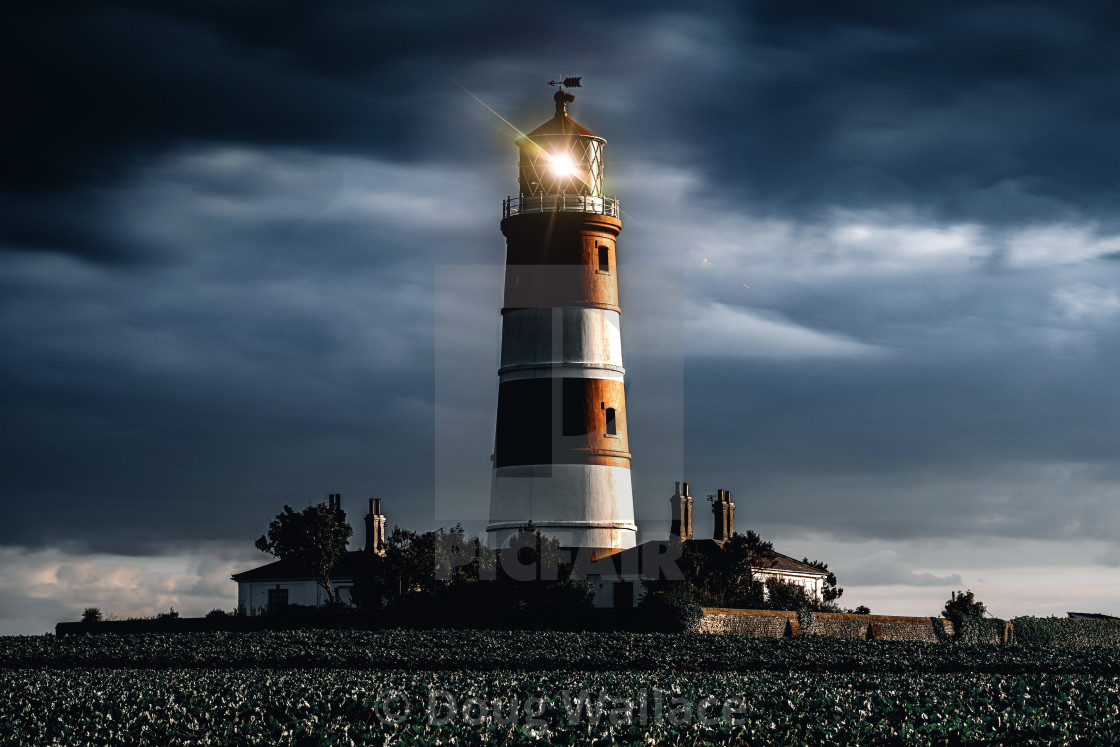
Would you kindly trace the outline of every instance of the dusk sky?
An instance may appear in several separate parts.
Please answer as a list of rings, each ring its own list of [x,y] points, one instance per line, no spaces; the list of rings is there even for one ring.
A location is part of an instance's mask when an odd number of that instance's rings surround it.
[[[40,2],[6,2],[0,16],[5,99],[0,167],[0,633],[43,633],[92,605],[119,618],[175,609],[189,616],[237,604],[231,574],[270,561],[252,545],[284,503],[300,508],[340,492],[360,547],[365,499],[381,496],[391,523],[418,530],[485,523],[496,396],[502,272],[501,199],[517,191],[515,128],[528,132],[553,115],[551,79],[583,75],[570,116],[606,140],[606,190],[621,200],[620,273],[636,509],[642,540],[666,536],[674,480],[692,483],[698,536],[711,536],[705,494],[733,490],[737,530],[754,529],[788,555],[826,560],[846,590],[839,603],[884,614],[936,615],[953,589],[972,589],[996,616],[1120,611],[1120,95],[1120,5],[1106,2],[635,2],[546,4],[450,2]]]

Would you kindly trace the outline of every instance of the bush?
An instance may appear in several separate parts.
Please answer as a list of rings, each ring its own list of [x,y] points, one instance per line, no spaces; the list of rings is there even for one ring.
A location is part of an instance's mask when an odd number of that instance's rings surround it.
[[[930,617],[934,634],[938,642],[945,643],[952,641],[952,635],[947,631],[944,619],[938,616]]]
[[[767,608],[772,610],[785,611],[796,611],[802,609],[813,609],[820,604],[818,600],[811,598],[802,585],[794,582],[784,581],[777,578],[767,578],[765,585],[767,592]]]
[[[207,613],[205,617],[207,619],[213,620],[224,619],[230,616],[225,610],[219,609],[216,608]]]
[[[645,595],[639,604],[646,616],[645,621],[650,630],[657,632],[690,632],[696,630],[703,615],[703,610],[700,604],[689,596],[653,592]]]
[[[84,610],[80,622],[90,624],[102,621],[102,613],[100,609],[96,607],[89,607]]]
[[[969,617],[980,618],[987,614],[986,606],[980,601],[975,599],[974,593],[970,590],[954,592],[942,610],[942,616],[954,623],[954,634],[957,639],[961,639],[965,625],[964,618]]]
[[[811,636],[816,634],[815,627],[815,617],[811,609],[806,608],[802,608],[797,611],[799,629],[802,636]]]
[[[998,618],[985,618],[969,615],[962,615],[959,622],[954,621],[956,640],[963,643],[975,644],[980,643],[1003,643],[1003,635],[1006,625],[1006,621]]]

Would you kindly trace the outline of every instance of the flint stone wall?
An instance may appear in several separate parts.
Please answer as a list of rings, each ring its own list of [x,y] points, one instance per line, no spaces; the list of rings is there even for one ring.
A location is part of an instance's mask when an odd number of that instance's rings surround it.
[[[944,626],[944,636],[953,636],[953,622],[939,618],[831,613],[803,613],[801,617],[796,612],[715,608],[705,608],[697,631],[703,633],[748,635],[758,637],[776,637],[803,635],[813,635],[839,638],[935,642],[941,640],[936,629],[939,624]]]
[[[698,627],[698,632],[717,634],[737,634],[758,637],[768,637],[779,638],[788,635],[799,635],[797,612],[716,608],[704,608],[702,617]]]

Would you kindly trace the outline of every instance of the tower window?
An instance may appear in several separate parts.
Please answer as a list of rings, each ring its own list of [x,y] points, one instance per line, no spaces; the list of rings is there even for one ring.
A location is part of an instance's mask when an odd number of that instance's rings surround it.
[[[606,435],[612,436],[617,435],[616,412],[614,408],[605,408],[605,429]]]
[[[610,273],[609,248],[603,244],[598,247],[598,271],[604,273]]]

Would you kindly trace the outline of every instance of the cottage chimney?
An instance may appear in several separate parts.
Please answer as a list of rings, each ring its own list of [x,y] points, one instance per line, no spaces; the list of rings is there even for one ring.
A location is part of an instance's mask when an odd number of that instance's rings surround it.
[[[689,493],[688,482],[676,482],[676,492],[671,498],[671,515],[672,521],[670,531],[670,539],[676,538],[681,541],[693,540],[692,512],[693,500]]]
[[[725,491],[726,511],[726,522],[728,539],[735,534],[735,505],[731,499],[731,490]]]
[[[386,518],[381,512],[381,498],[369,498],[369,513],[365,516],[366,538],[365,551],[381,556],[385,556],[385,536]]]
[[[734,532],[734,504],[731,500],[731,491],[720,489],[716,498],[713,502],[712,507],[714,518],[714,531],[713,538],[716,542],[723,543],[730,539]],[[709,495],[709,500],[713,499]]]

